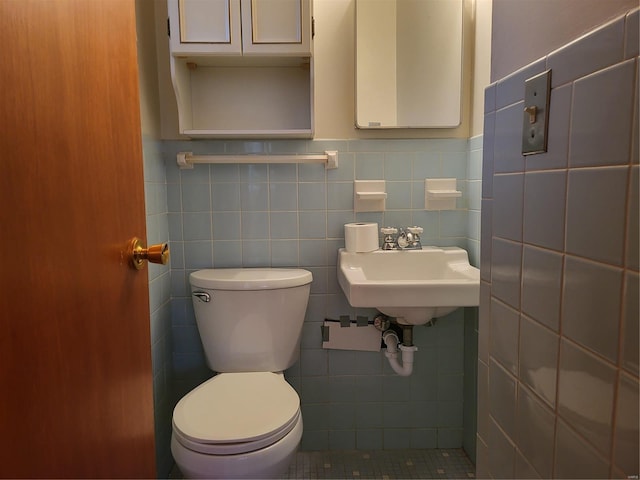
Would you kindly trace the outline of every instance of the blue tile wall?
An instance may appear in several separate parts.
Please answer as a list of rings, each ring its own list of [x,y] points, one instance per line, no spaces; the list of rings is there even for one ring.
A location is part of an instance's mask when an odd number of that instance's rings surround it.
[[[171,419],[173,403],[172,386],[172,375],[173,369],[171,331],[170,270],[168,266],[148,264],[149,284],[150,322],[152,353],[154,411],[156,438],[156,465],[158,478],[168,478],[173,462],[169,447],[171,434]],[[161,150],[161,142],[144,137],[143,142],[144,180],[147,238],[147,244],[165,243],[169,238],[167,207],[167,186],[165,176],[165,166]]]
[[[482,250],[478,377],[477,478],[623,478],[636,475],[639,468],[638,367],[638,136],[638,111],[640,59],[638,55],[639,12],[637,8],[613,19],[489,86],[485,91],[484,156],[482,204]],[[548,147],[545,153],[524,157],[518,146],[521,134],[513,125],[517,110],[522,115],[523,80],[547,68],[553,72],[550,94]],[[598,398],[594,411],[577,413],[582,398]],[[531,377],[545,370],[545,385]],[[598,379],[585,385],[575,378]]]
[[[355,221],[376,221],[381,225],[420,225],[424,227],[423,244],[454,245],[469,249],[472,262],[478,265],[482,138],[470,139],[372,140],[316,141],[294,140],[270,141],[164,141],[163,146],[166,169],[167,228],[171,244],[171,327],[175,396],[174,401],[213,374],[206,367],[189,295],[188,274],[196,269],[216,267],[300,267],[310,270],[314,277],[303,331],[300,360],[285,375],[300,394],[305,424],[302,449],[441,448],[462,446],[466,430],[471,428],[475,439],[475,420],[463,412],[475,412],[475,367],[464,353],[477,329],[477,309],[461,309],[438,321],[435,327],[416,327],[414,334],[418,351],[413,375],[405,379],[394,374],[381,353],[329,350],[322,350],[320,325],[325,318],[336,318],[340,315],[373,315],[373,310],[350,308],[336,280],[336,250],[344,245],[343,224]],[[258,165],[242,164],[198,165],[192,170],[180,170],[175,163],[177,151],[200,153],[321,153],[325,150],[339,150],[339,169],[325,171],[324,164]],[[455,176],[463,195],[454,211],[433,212],[424,210],[424,179]],[[353,179],[386,179],[388,196],[386,212],[358,213],[353,212]]]

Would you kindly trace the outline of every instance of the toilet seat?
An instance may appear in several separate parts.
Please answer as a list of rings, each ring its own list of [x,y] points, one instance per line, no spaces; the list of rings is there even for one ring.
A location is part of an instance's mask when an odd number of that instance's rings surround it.
[[[173,420],[173,427],[176,438],[184,447],[197,452],[208,454],[229,455],[254,451],[273,444],[288,434],[301,419],[299,398],[296,392],[284,379],[283,375],[269,372],[248,372],[244,373],[223,373],[214,377],[193,390],[180,400],[174,409]]]

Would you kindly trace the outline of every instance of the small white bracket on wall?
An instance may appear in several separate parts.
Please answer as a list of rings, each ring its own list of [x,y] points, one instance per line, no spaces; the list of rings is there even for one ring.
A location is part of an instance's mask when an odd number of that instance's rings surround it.
[[[254,154],[220,155],[216,154],[212,155],[195,155],[191,152],[179,152],[177,155],[177,163],[180,169],[192,169],[194,164],[198,163],[217,164],[224,164],[235,163],[239,164],[280,163],[324,163],[327,170],[338,168],[338,151],[325,151],[324,154],[289,154],[285,155],[271,154],[258,155]]]
[[[443,178],[441,179],[425,179],[425,210],[454,210],[456,207],[456,198],[461,197],[463,192],[457,190],[456,182],[456,178]]]
[[[386,190],[386,185],[384,180],[354,180],[354,212],[380,212],[385,211],[385,207],[387,195]]]

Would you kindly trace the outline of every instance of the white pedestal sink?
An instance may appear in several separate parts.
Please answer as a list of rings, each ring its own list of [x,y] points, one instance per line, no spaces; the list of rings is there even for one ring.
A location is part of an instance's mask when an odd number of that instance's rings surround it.
[[[479,289],[480,281],[479,270],[469,264],[468,255],[465,250],[457,247],[423,247],[423,250],[380,250],[364,253],[353,253],[339,248],[337,271],[339,283],[351,306],[374,308],[385,314],[396,318],[399,324],[412,325],[424,324],[435,318],[446,315],[459,307],[479,305]]]

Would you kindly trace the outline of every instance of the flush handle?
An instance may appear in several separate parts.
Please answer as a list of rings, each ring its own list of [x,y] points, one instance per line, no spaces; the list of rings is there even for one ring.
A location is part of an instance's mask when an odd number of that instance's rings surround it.
[[[141,270],[145,265],[147,260],[148,262],[166,265],[168,262],[170,253],[168,243],[152,245],[147,248],[145,242],[135,236],[134,238],[130,240],[128,250],[128,255],[130,263],[136,270]]]
[[[209,293],[200,291],[194,291],[192,295],[197,298],[201,301],[207,303],[211,301],[211,297]]]

